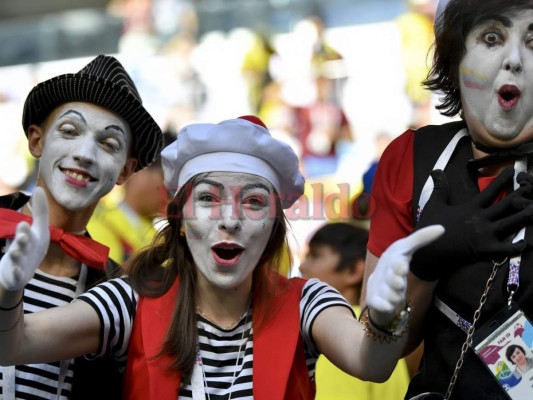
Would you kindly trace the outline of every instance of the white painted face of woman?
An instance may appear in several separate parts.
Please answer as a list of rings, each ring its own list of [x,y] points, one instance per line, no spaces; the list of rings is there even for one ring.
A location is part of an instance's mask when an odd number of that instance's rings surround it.
[[[276,208],[272,203],[273,188],[269,181],[256,175],[244,173],[212,172],[195,185],[184,207],[184,225],[187,242],[199,272],[199,279],[206,279],[210,285],[223,289],[235,288],[244,282],[252,279],[252,274],[269,240],[275,221],[271,211]]]
[[[473,28],[466,38],[466,53],[460,64],[460,87],[462,104],[466,120],[470,129],[470,133],[475,140],[486,145],[496,147],[511,147],[533,140],[533,10],[523,10],[518,13],[507,14],[484,21]]]

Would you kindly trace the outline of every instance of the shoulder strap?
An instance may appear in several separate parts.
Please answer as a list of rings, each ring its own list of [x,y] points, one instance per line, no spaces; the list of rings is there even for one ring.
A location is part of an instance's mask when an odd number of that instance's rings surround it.
[[[413,147],[414,145],[413,173],[414,177],[413,186],[413,205],[412,209],[413,215],[413,220],[417,221],[417,206],[419,202],[421,193],[425,183],[440,155],[458,131],[466,127],[465,121],[457,121],[440,125],[431,125],[423,127],[415,131]]]

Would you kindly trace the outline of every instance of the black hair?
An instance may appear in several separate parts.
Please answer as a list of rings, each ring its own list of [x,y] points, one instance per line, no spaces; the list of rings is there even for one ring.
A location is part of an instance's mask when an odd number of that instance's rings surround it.
[[[533,9],[533,0],[450,0],[443,13],[436,21],[437,31],[434,46],[433,64],[427,78],[423,81],[423,85],[428,89],[442,94],[441,104],[435,106],[443,115],[452,117],[458,114],[463,117],[459,86],[459,65],[466,51],[465,45],[468,34],[478,25],[485,20],[493,18],[498,15],[506,14],[525,9]]]
[[[508,346],[506,350],[506,357],[512,364],[516,364],[515,363],[511,358],[512,355],[516,349],[520,349],[524,355],[525,356],[526,355],[526,351],[525,350],[522,346],[514,344],[512,344]]]
[[[366,256],[366,248],[368,240],[368,233],[367,229],[355,226],[348,223],[340,222],[328,223],[317,230],[309,242],[309,246],[327,245],[331,247],[340,254],[340,261],[336,268],[337,271],[352,267],[355,261],[362,259],[364,260]]]

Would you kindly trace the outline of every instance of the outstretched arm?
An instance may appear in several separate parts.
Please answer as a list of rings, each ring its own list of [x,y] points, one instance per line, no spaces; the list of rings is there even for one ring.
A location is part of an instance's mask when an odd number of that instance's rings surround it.
[[[56,307],[47,310],[21,316],[19,321],[15,320],[19,318],[18,308],[13,319],[8,320],[3,316],[9,312],[0,311],[0,325],[2,331],[5,325],[8,330],[0,332],[0,365],[14,365],[53,362],[60,360],[73,358],[98,351],[99,342],[100,321],[96,312],[90,305],[83,301],[76,301],[65,306]],[[8,328],[13,325],[13,329]]]
[[[407,275],[412,254],[419,248],[428,244],[443,234],[444,230],[441,226],[429,226],[393,243],[383,254],[367,283],[366,300],[368,307],[368,315],[363,315],[367,327],[352,318],[350,311],[342,307],[332,307],[324,311],[316,318],[312,334],[319,349],[329,360],[346,372],[361,379],[382,382],[390,376],[402,354],[407,338],[406,330],[398,336],[388,335],[382,332],[388,329],[395,318],[406,306]]]
[[[100,322],[96,313],[89,305],[83,302],[76,302],[70,305],[24,316],[22,300],[24,287],[32,277],[46,254],[50,238],[48,220],[48,207],[44,191],[38,186],[32,197],[33,221],[32,225],[22,221],[18,226],[15,237],[0,262],[0,344],[0,364],[7,365],[55,361],[88,353],[97,349]]]
[[[418,230],[430,225],[439,224],[445,226],[445,233],[440,237],[415,253],[410,264],[411,272],[408,276],[408,292],[407,297],[413,305],[414,311],[409,336],[409,341],[405,354],[413,350],[421,340],[423,319],[433,299],[433,293],[441,276],[453,273],[454,270],[475,261],[484,260],[498,260],[517,254],[525,248],[526,244],[523,240],[514,242],[508,239],[533,221],[533,175],[522,173],[517,175],[516,181],[520,187],[498,201],[503,191],[512,187],[514,172],[513,168],[506,168],[487,188],[468,201],[460,204],[450,204],[447,178],[443,171],[437,170],[432,172],[434,187],[430,197],[424,208],[416,228]],[[368,280],[380,259],[369,252],[367,258],[363,288],[362,303],[364,303]]]

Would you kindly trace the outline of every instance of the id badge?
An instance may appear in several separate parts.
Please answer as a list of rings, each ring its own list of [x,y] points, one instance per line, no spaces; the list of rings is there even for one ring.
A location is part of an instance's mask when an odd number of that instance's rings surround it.
[[[533,399],[533,325],[514,301],[510,307],[505,307],[476,331],[472,339],[472,347],[476,354],[487,368],[509,398],[513,400]]]

